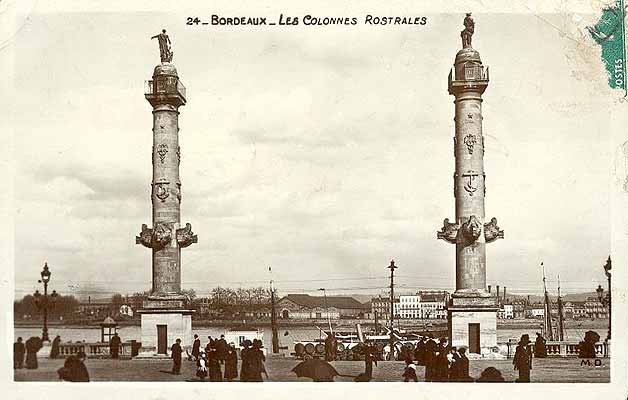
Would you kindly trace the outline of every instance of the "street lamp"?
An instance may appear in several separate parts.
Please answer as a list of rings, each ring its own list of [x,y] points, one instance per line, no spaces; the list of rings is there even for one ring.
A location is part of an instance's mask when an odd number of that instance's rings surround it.
[[[333,334],[330,318],[328,307],[327,303],[326,290],[325,288],[320,288],[317,290],[322,291],[323,291],[324,297],[324,306],[326,311],[328,322],[329,327],[330,331],[330,334]]]
[[[612,264],[610,255],[609,255],[605,264],[603,267],[608,283],[608,293],[604,299],[608,308],[608,316],[609,320],[607,336],[607,340],[611,340],[611,272]],[[598,296],[602,297],[601,296],[602,291],[600,291],[602,285],[599,285],[598,290]],[[599,300],[602,301],[602,299]]]
[[[40,274],[41,278],[38,282],[44,284],[44,292],[43,297],[37,289],[34,294],[36,306],[43,311],[43,318],[42,341],[46,342],[49,341],[48,330],[48,309],[53,307],[55,302],[58,295],[54,289],[49,297],[48,292],[48,284],[50,280],[51,274],[46,262]]]

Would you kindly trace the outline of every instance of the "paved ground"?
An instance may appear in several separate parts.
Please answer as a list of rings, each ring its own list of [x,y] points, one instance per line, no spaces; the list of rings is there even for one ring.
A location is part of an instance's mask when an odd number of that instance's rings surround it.
[[[172,375],[167,372],[171,369],[170,361],[91,359],[86,362],[92,381],[181,381],[196,380],[194,362],[183,361],[181,375]],[[581,366],[581,360],[574,358],[564,358],[560,359],[535,359],[531,377],[532,382],[610,382],[609,359],[602,359],[602,366]],[[15,381],[57,381],[56,370],[63,365],[63,360],[40,359],[40,368],[36,370],[15,370]],[[265,363],[271,381],[312,381],[305,378],[297,378],[291,370],[300,361],[290,358],[271,358]],[[512,360],[481,361],[470,361],[470,375],[474,378],[478,378],[482,369],[493,366],[500,370],[506,381],[514,381],[517,377],[517,372],[513,370]],[[404,362],[379,362],[374,369],[374,381],[386,382],[400,381],[404,366]],[[340,361],[332,363],[340,374],[356,375],[364,371],[364,363],[357,361]],[[424,375],[424,367],[419,367],[417,371],[420,381]],[[351,381],[353,378],[337,377],[335,381]]]

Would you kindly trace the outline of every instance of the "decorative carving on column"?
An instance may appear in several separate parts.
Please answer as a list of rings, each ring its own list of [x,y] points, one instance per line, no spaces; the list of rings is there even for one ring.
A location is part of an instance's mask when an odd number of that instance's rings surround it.
[[[478,188],[476,180],[478,174],[471,170],[470,170],[466,172],[468,173],[462,174],[462,178],[464,181],[464,188],[471,197],[474,193]]]
[[[494,216],[489,223],[484,223],[484,231],[485,241],[488,243],[492,242],[498,239],[504,239],[504,231],[500,229],[497,224],[497,220]]]
[[[465,238],[472,243],[476,241],[479,237],[481,233],[481,224],[479,220],[475,215],[471,215],[462,225],[462,233]]]
[[[181,150],[180,146],[178,146],[176,152],[177,157],[178,161],[178,165],[180,165],[181,159]]]
[[[176,196],[180,204],[182,195],[181,188],[181,184],[182,183],[178,182],[176,184]]]
[[[152,242],[153,230],[149,228],[146,224],[142,224],[142,226],[141,231],[139,236],[136,236],[136,244],[141,244],[147,248],[151,248],[152,246]]]
[[[168,186],[170,182],[165,180],[161,180],[154,183],[153,188],[154,193],[157,198],[164,202],[169,195],[170,190]]]
[[[458,223],[450,223],[447,217],[443,222],[443,226],[440,231],[437,232],[437,239],[442,239],[450,243],[455,244],[457,238],[459,227]]]
[[[176,234],[178,243],[181,248],[185,248],[194,243],[197,243],[198,238],[192,231],[191,224],[187,222],[185,227],[177,230]]]
[[[157,223],[154,229],[153,240],[153,248],[158,249],[162,248],[169,244],[172,238],[172,230],[164,223]]]
[[[164,143],[162,143],[157,146],[157,153],[160,159],[160,162],[163,164],[165,161],[166,154],[168,153],[168,145]]]
[[[464,143],[467,147],[468,152],[469,154],[473,154],[474,146],[475,145],[477,141],[476,136],[472,134],[469,134],[464,137]]]

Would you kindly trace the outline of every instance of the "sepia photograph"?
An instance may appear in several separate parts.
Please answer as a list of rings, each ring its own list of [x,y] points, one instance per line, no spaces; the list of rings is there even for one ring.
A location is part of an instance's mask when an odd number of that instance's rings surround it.
[[[74,10],[56,10],[37,2],[13,16],[0,51],[10,56],[5,106],[11,138],[11,287],[6,346],[13,344],[12,383],[116,382],[210,383],[236,394],[241,382],[350,383],[452,383],[455,390],[479,390],[477,383],[600,383],[625,382],[625,347],[622,331],[625,295],[613,276],[617,262],[613,225],[618,223],[613,187],[628,192],[628,146],[617,148],[616,136],[626,121],[626,8],[622,0],[560,12],[492,12],[479,5],[443,12],[411,3],[388,7],[227,4],[120,12],[84,5]]]

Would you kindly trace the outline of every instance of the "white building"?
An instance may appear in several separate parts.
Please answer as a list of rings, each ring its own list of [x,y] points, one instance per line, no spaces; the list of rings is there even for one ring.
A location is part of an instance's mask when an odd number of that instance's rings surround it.
[[[421,296],[417,295],[401,295],[399,298],[399,310],[398,314],[400,318],[405,319],[414,319],[421,318],[421,306],[420,308],[421,300]]]
[[[503,319],[513,319],[514,317],[514,306],[511,304],[503,304],[498,311],[498,318]]]

